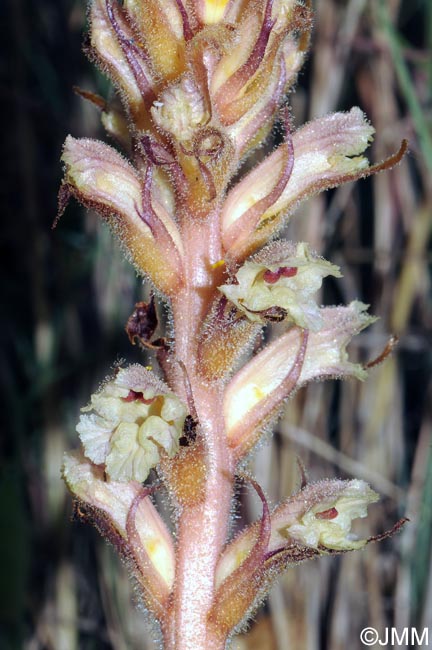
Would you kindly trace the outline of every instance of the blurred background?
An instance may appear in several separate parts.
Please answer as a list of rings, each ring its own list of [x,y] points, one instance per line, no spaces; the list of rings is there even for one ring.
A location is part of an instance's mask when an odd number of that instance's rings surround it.
[[[298,486],[297,455],[303,460],[313,481],[323,477],[364,478],[383,496],[358,528],[365,536],[382,533],[400,517],[409,516],[410,522],[399,535],[358,553],[317,561],[290,570],[275,587],[247,633],[235,640],[236,650],[338,650],[364,648],[358,636],[363,627],[432,628],[432,447],[430,234],[432,219],[432,3],[428,0],[315,0],[316,14],[311,53],[292,99],[295,126],[332,111],[360,105],[378,131],[369,156],[376,162],[397,150],[403,137],[410,140],[410,153],[395,170],[337,189],[303,205],[287,230],[290,238],[307,240],[326,257],[343,268],[344,279],[327,283],[322,302],[338,305],[360,297],[381,320],[351,343],[351,356],[365,362],[380,354],[392,333],[400,338],[396,351],[384,364],[372,369],[367,383],[332,382],[310,385],[291,400],[273,438],[257,455],[254,471],[273,504]],[[80,408],[117,360],[144,361],[141,353],[130,345],[123,328],[135,302],[147,294],[99,219],[71,203],[55,231],[51,230],[62,169],[59,160],[65,135],[103,137],[97,111],[73,93],[73,84],[106,96],[110,91],[107,81],[88,63],[80,48],[87,16],[84,0],[4,0],[0,5],[1,44],[0,81],[3,153],[1,158],[2,244],[1,340],[4,347],[0,368],[2,424],[0,454],[0,647],[5,650],[153,650],[158,644],[143,615],[133,605],[133,592],[123,566],[93,528],[71,520],[72,504],[59,475],[63,451],[78,445],[74,429]],[[243,495],[243,517],[256,518],[261,510],[253,497]]]

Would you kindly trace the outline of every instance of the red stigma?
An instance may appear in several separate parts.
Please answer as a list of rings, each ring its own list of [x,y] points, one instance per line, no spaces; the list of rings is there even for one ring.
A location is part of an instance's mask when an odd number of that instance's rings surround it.
[[[337,517],[339,513],[335,507],[333,507],[329,509],[319,513],[316,513],[315,516],[318,519],[324,519],[329,520],[333,519]]]
[[[266,270],[263,275],[264,281],[269,284],[274,284],[278,281],[280,277],[294,277],[298,271],[298,267],[279,267],[276,271]]]
[[[136,391],[135,391],[131,389],[126,397],[120,398],[125,402],[139,401],[141,402],[148,405],[152,403],[154,399],[155,398],[145,399],[142,392]]]

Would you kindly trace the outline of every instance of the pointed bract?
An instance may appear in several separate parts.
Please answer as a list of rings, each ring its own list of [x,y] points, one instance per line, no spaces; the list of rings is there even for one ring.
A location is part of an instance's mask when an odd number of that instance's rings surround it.
[[[268,504],[262,489],[253,479],[248,478],[261,499],[263,507],[263,514],[259,525],[254,528],[252,535],[252,543],[248,547],[245,553],[237,553],[235,560],[235,567],[221,579],[221,572],[217,573],[216,591],[208,617],[209,622],[216,627],[218,634],[226,638],[242,620],[253,605],[261,589],[263,573],[261,569],[267,552],[271,533],[271,522]]]

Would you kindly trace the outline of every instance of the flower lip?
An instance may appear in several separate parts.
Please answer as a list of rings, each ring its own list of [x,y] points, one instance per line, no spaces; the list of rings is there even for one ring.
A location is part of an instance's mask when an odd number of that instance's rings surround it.
[[[278,321],[285,317],[298,326],[318,332],[322,323],[319,309],[313,298],[313,294],[320,288],[323,278],[329,275],[340,277],[340,272],[338,268],[310,251],[307,244],[301,242],[296,246],[289,242],[277,242],[270,245],[248,261],[240,268],[236,275],[237,284],[223,285],[218,288],[232,303],[252,321],[263,323],[267,320],[274,320],[275,315]]]
[[[295,519],[286,526],[278,529],[279,534],[283,537],[291,539],[320,550],[343,551],[360,549],[366,545],[369,540],[359,538],[351,532],[351,524],[354,519],[367,517],[367,505],[377,501],[379,497],[363,480],[353,480],[342,483],[342,487],[335,496],[308,506],[308,499],[305,499],[305,509],[297,515]],[[307,493],[307,487],[302,493]],[[300,491],[299,502],[302,494]]]
[[[90,405],[86,407],[77,427],[87,457],[97,465],[105,464],[107,474],[110,479],[117,481],[135,480],[143,483],[151,469],[159,463],[161,454],[173,457],[178,451],[187,412],[185,405],[161,382],[143,367],[137,365],[119,370],[115,378],[105,383],[97,394],[92,396]]]
[[[318,519],[325,519],[329,520],[333,519],[339,515],[337,514],[339,514],[337,510],[334,506],[330,508],[321,512],[317,512],[314,516]]]
[[[131,389],[126,397],[122,397],[121,400],[125,402],[127,402],[140,401],[141,403],[149,405],[153,403],[155,398],[153,397],[149,399],[146,399],[141,391],[135,391]]]

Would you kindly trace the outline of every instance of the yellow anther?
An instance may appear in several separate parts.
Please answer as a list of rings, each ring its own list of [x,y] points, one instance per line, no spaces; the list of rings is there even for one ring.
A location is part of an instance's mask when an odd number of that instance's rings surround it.
[[[226,264],[225,260],[221,259],[211,265],[212,270],[213,269],[216,269],[220,267],[225,265]]]

